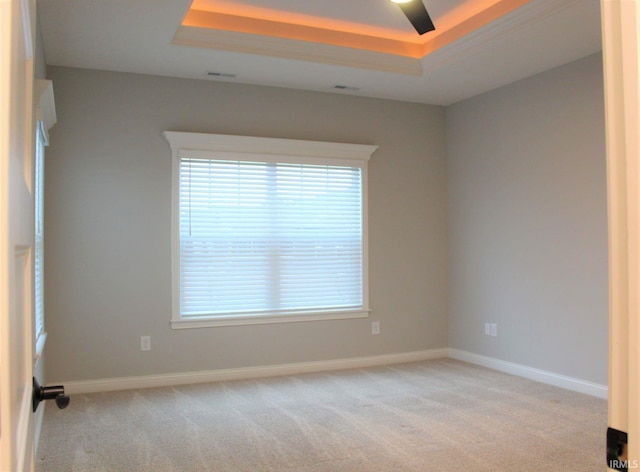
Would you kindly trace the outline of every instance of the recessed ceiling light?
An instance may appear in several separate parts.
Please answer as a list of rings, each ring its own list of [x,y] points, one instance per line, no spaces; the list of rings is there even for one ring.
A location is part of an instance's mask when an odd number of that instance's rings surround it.
[[[408,3],[412,1],[413,0],[389,0],[393,3]]]

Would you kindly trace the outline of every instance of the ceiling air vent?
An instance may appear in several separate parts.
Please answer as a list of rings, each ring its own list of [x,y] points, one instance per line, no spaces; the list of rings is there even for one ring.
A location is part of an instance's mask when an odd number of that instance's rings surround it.
[[[233,79],[231,78],[236,78],[237,75],[232,73],[216,72],[212,72],[210,71],[205,74],[209,77],[222,78],[228,78]]]

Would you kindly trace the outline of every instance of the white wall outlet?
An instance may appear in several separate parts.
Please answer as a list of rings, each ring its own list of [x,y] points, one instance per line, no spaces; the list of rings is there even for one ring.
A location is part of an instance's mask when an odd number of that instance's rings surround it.
[[[141,351],[150,351],[151,349],[151,343],[150,336],[141,336],[140,339],[140,347]]]
[[[491,324],[489,323],[485,323],[484,330],[484,334],[488,336],[492,335],[491,334]]]
[[[371,332],[373,335],[377,335],[380,334],[380,322],[378,321],[373,321],[371,324]]]
[[[497,324],[495,323],[491,323],[491,336],[496,337],[497,335]]]

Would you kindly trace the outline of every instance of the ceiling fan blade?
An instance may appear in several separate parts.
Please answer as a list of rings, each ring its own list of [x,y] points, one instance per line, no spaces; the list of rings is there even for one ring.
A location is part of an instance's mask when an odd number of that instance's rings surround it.
[[[398,3],[398,5],[402,10],[419,34],[421,35],[427,32],[435,30],[435,27],[422,1],[423,0],[415,0],[405,3]]]

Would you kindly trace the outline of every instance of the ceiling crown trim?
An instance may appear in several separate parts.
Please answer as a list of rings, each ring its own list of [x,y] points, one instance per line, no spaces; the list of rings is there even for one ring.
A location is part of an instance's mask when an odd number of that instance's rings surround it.
[[[569,8],[584,0],[537,0],[533,2],[528,2],[511,14],[501,17],[492,23],[492,29],[480,29],[473,31],[456,42],[439,49],[429,56],[428,65],[424,68],[430,72],[454,62],[459,61],[486,46],[513,33],[529,27],[554,15],[561,11]]]

